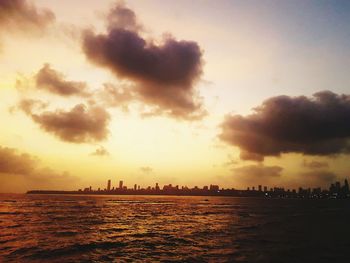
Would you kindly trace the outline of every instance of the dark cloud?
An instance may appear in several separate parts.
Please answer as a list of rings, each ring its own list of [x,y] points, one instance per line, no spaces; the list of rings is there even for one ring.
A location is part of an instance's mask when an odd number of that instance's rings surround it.
[[[144,167],[140,167],[140,169],[143,173],[148,174],[152,172],[153,172],[153,168],[152,168],[148,166],[142,166]]]
[[[102,146],[100,146],[100,147],[96,149],[93,153],[90,154],[93,156],[109,156],[110,154],[107,150],[107,149]]]
[[[20,29],[24,30],[33,29],[41,31],[49,24],[55,20],[55,16],[53,12],[47,9],[40,9],[36,8],[36,6],[25,0],[0,0],[0,22],[1,30],[5,30]]]
[[[228,115],[221,125],[222,131],[220,138],[224,141],[241,149],[241,159],[262,160],[266,156],[278,156],[283,153],[300,153],[308,155],[332,155],[350,152],[349,138],[350,138],[350,95],[338,95],[329,91],[324,91],[315,94],[310,98],[304,96],[296,97],[283,96],[273,97],[263,102],[262,105],[254,109],[254,113],[248,116],[234,115]]]
[[[283,168],[279,166],[252,165],[251,165],[246,165],[248,166],[243,166],[231,169],[233,173],[233,177],[236,184],[245,185],[245,186],[261,184],[269,184],[272,182],[274,182],[281,177],[281,173],[283,170]]]
[[[35,112],[34,107],[39,102],[35,101],[22,101],[20,105],[26,114],[27,114],[46,131],[53,134],[57,137],[64,141],[76,143],[93,142],[101,141],[107,138],[109,132],[107,128],[110,118],[109,113],[101,107],[97,106],[91,106],[87,107],[80,103],[68,111],[61,110],[51,111],[46,111],[38,113]],[[25,104],[25,107],[21,106]]]
[[[87,90],[87,86],[85,82],[67,81],[64,75],[51,68],[49,64],[45,64],[38,72],[35,76],[35,79],[37,87],[62,96],[69,96],[73,95],[86,96],[88,95]]]
[[[65,189],[78,179],[72,176],[71,176],[66,172],[60,174],[49,168],[42,167],[39,159],[27,153],[21,153],[15,149],[0,146],[0,192],[23,192],[31,189],[32,188],[57,188]]]
[[[105,67],[109,69],[118,77],[130,80],[135,83],[135,91],[143,101],[160,109],[165,113],[175,117],[190,119],[201,118],[204,114],[201,101],[194,87],[202,72],[202,52],[196,42],[188,41],[178,41],[172,38],[166,38],[162,44],[157,44],[153,42],[147,41],[141,36],[137,26],[136,17],[133,11],[123,6],[117,5],[111,12],[108,17],[107,34],[96,34],[91,31],[86,31],[83,40],[83,50],[88,59],[97,65]]]
[[[311,161],[303,160],[303,164],[302,162],[303,167],[309,168],[310,169],[314,169],[325,168],[329,167],[329,164],[327,162],[323,161],[317,161],[313,160]]]

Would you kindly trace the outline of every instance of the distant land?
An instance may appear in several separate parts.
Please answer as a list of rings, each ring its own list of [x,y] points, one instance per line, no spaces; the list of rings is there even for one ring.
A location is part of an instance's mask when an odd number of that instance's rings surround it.
[[[153,187],[149,186],[146,188],[142,188],[135,184],[133,188],[128,188],[127,186],[123,186],[123,181],[119,181],[119,187],[111,187],[111,180],[108,180],[106,189],[101,189],[93,190],[91,186],[84,189],[80,189],[76,191],[46,190],[31,190],[26,193],[29,194],[59,194],[82,195],[161,195],[184,196],[221,196],[244,197],[254,197],[277,198],[308,198],[319,199],[330,198],[339,199],[350,198],[349,184],[346,178],[343,185],[339,182],[330,185],[329,189],[313,188],[305,188],[299,187],[298,191],[294,189],[291,190],[279,187],[270,188],[260,185],[256,188],[254,187],[243,190],[233,189],[235,188],[227,189],[221,188],[217,185],[204,186],[202,189],[196,186],[192,188],[175,186],[171,184],[167,185],[164,185],[162,189],[159,187],[158,183]]]

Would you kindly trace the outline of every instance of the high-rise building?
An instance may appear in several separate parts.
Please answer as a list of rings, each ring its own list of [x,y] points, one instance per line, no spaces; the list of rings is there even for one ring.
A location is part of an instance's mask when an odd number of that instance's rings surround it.
[[[134,184],[134,189],[136,192],[137,188],[137,184]]]
[[[123,189],[123,181],[121,179],[119,182],[119,189]]]
[[[347,179],[345,179],[344,184],[344,189],[346,193],[349,193],[349,184]]]
[[[219,186],[217,185],[210,185],[210,186],[209,190],[212,191],[219,191]]]
[[[340,182],[337,181],[335,184],[336,191],[339,192],[341,188],[341,186]]]
[[[111,180],[108,180],[107,187],[107,191],[110,191],[111,189]]]
[[[262,190],[262,185],[259,185],[258,188],[259,192],[263,191]]]
[[[160,184],[156,183],[156,188],[155,186],[156,191],[159,191],[160,189],[159,185]]]

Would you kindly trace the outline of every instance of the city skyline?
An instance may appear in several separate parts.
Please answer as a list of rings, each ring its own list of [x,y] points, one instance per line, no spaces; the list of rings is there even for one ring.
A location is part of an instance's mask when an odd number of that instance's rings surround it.
[[[88,0],[0,0],[0,140],[0,192],[14,192],[23,193],[31,189],[75,189],[84,184],[95,188],[103,184],[110,178],[123,177],[126,181],[149,185],[157,182],[161,185],[171,182],[176,185],[219,185],[225,188],[242,188],[253,185],[281,185],[291,189],[301,187],[328,187],[331,182],[343,180],[350,176],[350,80],[348,72],[350,65],[350,31],[349,1],[341,0],[280,1],[274,0],[171,1],[151,0],[142,1]]]
[[[221,196],[244,197],[284,198],[305,198],[322,199],[326,198],[341,199],[350,198],[350,187],[347,179],[344,179],[344,183],[343,185],[338,181],[330,184],[329,188],[323,189],[320,187],[309,188],[298,187],[298,189],[286,189],[283,187],[269,187],[265,185],[252,186],[245,189],[227,188],[220,188],[219,185],[212,184],[201,187],[195,186],[191,188],[191,187],[168,184],[164,184],[162,188],[157,182],[154,186],[142,187],[137,184],[130,188],[125,185],[123,180],[119,180],[119,184],[114,187],[111,179],[108,179],[106,188],[102,188],[94,189],[90,186],[82,189],[67,191],[57,190],[31,190],[26,193],[29,194],[63,194],[112,195],[163,195],[186,196]]]

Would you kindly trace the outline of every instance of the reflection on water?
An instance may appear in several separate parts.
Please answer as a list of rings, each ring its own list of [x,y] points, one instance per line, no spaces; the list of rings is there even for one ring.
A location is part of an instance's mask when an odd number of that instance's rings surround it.
[[[245,198],[146,196],[108,196],[0,195],[0,261],[11,262],[56,262],[147,261],[151,262],[158,261],[174,262],[178,261],[197,262],[350,262],[350,252],[347,251],[350,245],[350,200],[274,200]]]

